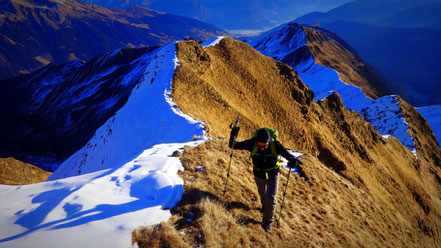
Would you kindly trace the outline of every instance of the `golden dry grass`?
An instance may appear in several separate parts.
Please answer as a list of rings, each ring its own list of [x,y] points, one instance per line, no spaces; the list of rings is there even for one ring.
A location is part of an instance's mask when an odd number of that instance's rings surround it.
[[[46,181],[51,174],[50,172],[47,172],[35,166],[28,164],[22,162],[12,158],[0,158],[0,184],[15,185],[20,185],[36,183]]]
[[[204,246],[211,247],[243,247],[439,247],[441,243],[440,225],[441,221],[441,170],[437,163],[440,147],[427,136],[417,148],[429,157],[417,158],[395,138],[383,139],[381,135],[356,112],[347,110],[337,93],[318,103],[312,101],[313,93],[288,66],[260,54],[244,43],[224,38],[219,44],[213,47],[203,48],[195,41],[177,43],[179,65],[173,79],[173,99],[184,112],[206,123],[209,135],[222,139],[205,143],[195,148],[188,148],[180,158],[185,168],[182,175],[186,192],[182,200],[172,211],[173,215],[167,225],[175,227],[174,232],[186,232],[181,236],[181,241],[192,247]],[[269,126],[279,130],[281,142],[290,149],[303,152],[304,169],[309,177],[308,182],[293,176],[288,189],[286,205],[279,228],[267,235],[260,226],[261,215],[257,208],[259,201],[250,166],[249,152],[235,152],[227,194],[222,198],[222,191],[227,169],[229,150],[224,138],[228,137],[229,125],[237,116],[242,116],[239,140],[249,138],[256,127]],[[409,122],[415,122],[414,129],[424,131],[424,126],[418,118],[409,115]],[[186,221],[190,211],[196,215],[190,225]],[[281,188],[286,180],[286,170],[281,179]],[[195,166],[203,166],[206,170],[196,171]]]
[[[355,186],[313,157],[305,155],[303,159],[309,180],[307,181],[293,174],[290,179],[279,228],[274,225],[273,234],[267,234],[260,226],[262,216],[258,209],[260,205],[250,166],[249,155],[245,152],[235,152],[226,195],[222,196],[230,152],[225,139],[207,142],[195,148],[188,147],[180,157],[185,169],[180,175],[184,180],[185,193],[180,203],[172,210],[173,216],[167,223],[162,223],[160,229],[151,234],[155,227],[141,228],[134,232],[134,242],[141,233],[144,241],[156,242],[163,237],[172,237],[168,242],[176,245],[143,246],[139,247],[299,247],[435,247],[435,240],[415,229],[411,219],[401,211],[396,211],[382,201],[373,196],[378,193]],[[286,181],[287,170],[283,170],[281,180],[276,218],[279,216],[281,197]],[[205,169],[201,171],[194,169],[201,166]],[[186,222],[190,217],[192,222]]]

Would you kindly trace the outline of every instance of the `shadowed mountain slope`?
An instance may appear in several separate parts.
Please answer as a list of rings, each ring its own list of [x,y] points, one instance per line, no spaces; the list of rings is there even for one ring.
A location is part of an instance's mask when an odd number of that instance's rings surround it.
[[[399,88],[393,89],[394,94],[398,94],[414,106],[423,106],[440,104],[441,90],[439,86],[439,81],[441,69],[440,65],[441,15],[441,0],[424,0],[420,1],[404,0],[356,0],[324,13],[314,12],[294,20],[297,22],[309,25],[317,24],[336,33],[358,51],[361,57],[394,82]],[[403,88],[406,94],[402,93]]]
[[[441,92],[439,85],[439,81],[441,70],[440,61],[441,51],[440,46],[441,34],[441,30],[437,29],[419,28],[398,28],[374,26],[369,24],[341,21],[329,23],[320,23],[321,26],[336,33],[354,47],[365,60],[393,81],[399,88],[404,89],[409,98],[405,99],[415,106],[424,106],[437,104],[441,103],[439,96]],[[395,94],[401,93],[395,90]]]
[[[100,53],[111,51],[124,47],[140,47],[161,45],[190,36],[203,40],[215,36],[227,34],[222,30],[212,25],[184,17],[158,12],[139,6],[135,6],[127,10],[109,9],[98,6],[75,1],[66,1],[44,0],[39,1],[17,0],[8,0],[0,6],[0,79],[6,78],[38,69],[50,63],[60,64],[77,59],[88,60]]]
[[[125,104],[131,92],[144,78],[146,64],[153,55],[155,47],[150,48],[130,49],[121,49],[111,53],[103,53],[86,63],[77,60],[67,64],[57,65],[52,64],[32,73],[0,81],[0,113],[2,117],[0,128],[0,156],[15,158],[51,171],[55,170],[64,160],[86,144],[98,128],[112,116]]]
[[[441,241],[439,226],[441,219],[441,171],[439,146],[428,138],[421,138],[416,157],[394,137],[384,138],[356,112],[347,110],[337,92],[320,101],[314,102],[312,92],[289,66],[262,55],[244,43],[223,38],[217,45],[204,48],[196,42],[180,42],[177,46],[177,55],[180,62],[173,79],[173,99],[184,112],[207,124],[208,134],[215,137],[228,137],[228,125],[237,116],[241,116],[241,129],[238,140],[249,138],[256,127],[269,126],[279,130],[281,142],[288,148],[304,153],[303,159],[308,181],[301,181],[296,176],[288,191],[288,199],[280,229],[276,229],[273,235],[262,235],[263,230],[259,228],[260,214],[253,210],[258,204],[257,195],[250,170],[249,154],[238,152],[235,157],[229,192],[223,201],[220,194],[228,162],[228,150],[224,141],[216,141],[194,149],[189,148],[180,158],[187,169],[184,173],[185,186],[188,194],[175,209],[176,216],[168,223],[181,231],[190,233],[188,237],[181,238],[190,245],[202,241],[209,245],[216,236],[221,236],[219,246],[226,247],[234,242],[252,246],[273,245],[277,247],[301,246],[305,247],[328,246],[368,247],[377,246],[410,247],[436,247]],[[192,225],[179,225],[180,219],[185,217],[189,209],[199,214]],[[425,132],[425,125],[416,114],[414,132]],[[161,228],[147,229],[147,233],[161,232]],[[195,166],[204,166],[206,173],[195,170]],[[410,106],[404,106],[409,109],[408,115],[414,115]],[[210,219],[222,220],[208,225]],[[235,230],[236,235],[228,235],[229,230]]]
[[[216,25],[228,30],[259,29],[268,28],[287,21],[304,14],[319,10],[327,10],[351,0],[300,0],[295,2],[288,0],[244,0],[240,1],[230,0],[217,1],[197,0],[182,0],[178,1],[174,0],[80,0],[85,2],[97,4],[109,8],[128,8],[136,4],[160,11],[188,17]]]
[[[418,1],[406,0],[355,0],[323,13],[317,12],[310,13],[296,19],[296,21],[305,24],[326,23],[343,20],[348,21],[362,23],[366,23],[377,26],[402,27],[420,27],[441,29],[441,18],[438,14],[441,9],[441,1],[437,0],[422,0]]]

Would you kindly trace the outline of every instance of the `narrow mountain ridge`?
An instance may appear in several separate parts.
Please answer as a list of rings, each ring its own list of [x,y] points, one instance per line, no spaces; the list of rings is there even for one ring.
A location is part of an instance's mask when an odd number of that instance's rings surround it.
[[[307,85],[314,83],[307,80],[306,74],[314,75],[319,71],[323,69],[317,66],[318,64],[327,68],[332,69],[338,73],[336,80],[342,81],[345,84],[352,85],[362,89],[363,93],[372,99],[375,99],[385,95],[390,94],[386,81],[379,75],[367,64],[346,44],[340,44],[337,39],[331,37],[336,35],[329,32],[320,31],[294,22],[290,22],[268,31],[258,36],[246,38],[246,42],[263,54],[272,57],[289,65],[295,69],[306,82]],[[317,97],[319,97],[331,89],[337,90],[340,86],[328,83],[315,87],[311,85]],[[328,72],[314,79],[326,80],[331,77]],[[347,95],[342,95],[344,100],[356,93],[351,92]]]
[[[366,96],[372,99],[376,99],[382,96],[392,94],[385,79],[381,76],[356,53],[354,49],[350,47],[346,48],[338,41],[331,38],[331,36],[326,36],[321,32],[310,27],[302,26],[305,33],[309,50],[317,63],[338,72],[341,79],[344,83],[353,85],[361,88]],[[334,33],[330,35],[337,36]]]

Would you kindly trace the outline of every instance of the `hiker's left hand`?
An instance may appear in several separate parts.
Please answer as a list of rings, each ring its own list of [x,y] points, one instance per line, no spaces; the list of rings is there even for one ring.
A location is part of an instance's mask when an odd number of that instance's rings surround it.
[[[289,167],[294,168],[298,167],[301,163],[302,165],[302,162],[301,161],[297,159],[294,159],[290,161],[289,160],[288,165]]]

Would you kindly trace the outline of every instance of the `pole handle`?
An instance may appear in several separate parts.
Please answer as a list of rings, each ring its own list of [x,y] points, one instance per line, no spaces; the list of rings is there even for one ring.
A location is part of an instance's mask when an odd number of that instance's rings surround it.
[[[238,127],[240,118],[238,115],[236,119],[233,123],[230,124],[230,128],[237,127]]]

